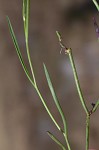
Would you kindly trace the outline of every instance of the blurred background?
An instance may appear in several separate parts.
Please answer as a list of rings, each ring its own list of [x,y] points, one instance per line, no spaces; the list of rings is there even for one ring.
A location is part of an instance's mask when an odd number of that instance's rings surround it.
[[[48,88],[44,73],[43,66],[43,61],[47,67],[57,94],[64,111],[68,124],[68,131],[70,143],[72,149],[85,150],[85,113],[80,103],[75,84],[69,60],[67,55],[64,55],[64,53],[60,54],[60,48],[56,34],[56,29],[60,32],[63,38],[65,45],[72,48],[75,61],[81,85],[82,90],[84,94],[85,99],[89,109],[92,109],[91,103],[95,103],[99,97],[99,45],[95,31],[93,23],[93,17],[96,17],[98,23],[99,16],[95,7],[91,0],[74,0],[76,1],[68,0],[31,0],[31,7],[30,24],[29,35],[30,33],[29,41],[31,53],[32,60],[38,85],[40,89],[42,94],[56,119],[62,127],[62,122],[55,106]],[[43,107],[38,96],[25,75],[19,61],[14,47],[10,36],[6,19],[6,15],[9,16],[11,21],[19,43],[24,59],[27,65],[28,65],[25,48],[24,35],[23,29],[22,14],[22,0],[0,0],[0,150],[44,150],[48,149],[55,150],[60,149],[47,135],[46,131],[50,131],[58,137],[64,143],[62,136],[56,128]],[[92,115],[91,121],[90,144],[90,148],[99,149],[99,109],[97,112]]]

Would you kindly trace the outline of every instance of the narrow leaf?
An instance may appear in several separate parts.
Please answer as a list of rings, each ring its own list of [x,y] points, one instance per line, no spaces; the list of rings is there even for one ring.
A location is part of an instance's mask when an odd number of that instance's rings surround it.
[[[8,26],[10,31],[11,36],[16,50],[18,56],[20,61],[25,73],[29,80],[32,84],[34,86],[33,80],[32,79],[28,71],[23,59],[19,46],[15,35],[10,21],[9,17],[7,17]]]
[[[67,124],[66,126],[66,120],[62,109],[58,99],[54,90],[50,77],[46,67],[44,63],[44,69],[46,77],[48,84],[50,90],[54,101],[59,112],[61,116],[63,123],[64,127],[64,131],[67,135],[67,126],[66,128]]]
[[[53,141],[59,145],[63,150],[66,150],[65,146],[54,136],[51,132],[47,131],[47,133]]]

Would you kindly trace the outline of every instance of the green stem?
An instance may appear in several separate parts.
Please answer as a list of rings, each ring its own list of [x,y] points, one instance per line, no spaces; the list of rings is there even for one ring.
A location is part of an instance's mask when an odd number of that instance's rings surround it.
[[[28,44],[28,42],[26,42],[26,46],[28,59],[31,71],[33,77],[34,83],[34,87],[37,93],[40,98],[41,102],[42,100],[43,105],[45,108],[48,114],[58,129],[58,130],[62,131],[62,130],[54,118],[49,109],[47,105],[46,104],[46,103],[41,94],[37,86],[35,77],[33,69],[31,60],[30,55]]]
[[[87,115],[86,120],[86,150],[89,150],[89,135],[90,123],[90,115]]]
[[[88,115],[89,112],[84,99],[80,85],[77,73],[74,61],[72,53],[72,50],[71,49],[67,49],[66,52],[69,56],[70,61],[72,68],[73,72],[76,85],[77,89],[80,99],[82,105],[87,115]]]
[[[31,71],[34,82],[35,86],[36,84],[36,82],[33,68],[31,59],[30,54],[28,40],[29,26],[29,14],[30,10],[29,12],[30,8],[30,0],[23,0],[23,16],[24,28],[25,38],[26,48],[28,59],[29,64]]]
[[[26,40],[26,47],[28,59],[29,64],[31,71],[34,83],[34,85],[36,85],[36,81],[34,72],[31,59],[30,54],[28,43]]]
[[[89,114],[89,112],[84,99],[80,85],[77,73],[74,61],[72,53],[72,50],[70,48],[66,48],[64,44],[62,42],[61,36],[59,32],[57,31],[56,30],[57,37],[58,35],[59,43],[61,48],[61,52],[63,49],[67,55],[68,53],[70,61],[72,68],[73,72],[76,85],[77,89],[80,99],[82,105],[87,115]]]
[[[43,105],[45,108],[48,114],[58,129],[60,131],[62,131],[61,127],[60,127],[54,118],[46,104],[46,103],[41,94],[36,84],[34,87],[37,93],[40,98],[41,102],[42,100]]]
[[[68,135],[64,133],[64,135],[63,133],[67,146],[68,150],[72,150],[71,149],[68,139]]]
[[[28,59],[29,64],[31,71],[34,83],[34,87],[37,93],[40,98],[40,99],[42,102],[46,110],[54,123],[59,130],[61,130],[61,129],[58,124],[55,120],[46,104],[46,103],[41,94],[37,86],[35,77],[33,68],[31,59],[30,54],[28,40],[29,25],[29,16],[30,4],[30,0],[23,0],[23,16],[24,28],[25,36],[26,48]]]

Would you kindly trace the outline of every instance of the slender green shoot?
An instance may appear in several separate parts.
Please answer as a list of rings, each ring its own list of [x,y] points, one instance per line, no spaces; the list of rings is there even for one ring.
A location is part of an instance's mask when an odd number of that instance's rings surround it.
[[[35,86],[36,85],[36,81],[34,71],[32,64],[31,58],[30,55],[29,45],[28,41],[29,27],[29,19],[30,5],[30,0],[23,0],[23,15],[24,29],[25,36],[26,48],[28,59],[28,60],[30,67],[31,71],[34,82]]]
[[[57,127],[59,131],[62,131],[61,127],[60,127],[53,116],[48,107],[45,100],[44,99],[41,94],[36,84],[35,89],[37,93],[40,98],[40,99],[42,102],[42,103],[46,110],[48,114],[54,123],[56,127]]]
[[[82,91],[80,85],[80,84],[77,73],[75,64],[72,52],[72,49],[70,48],[66,48],[66,46],[62,43],[62,39],[60,34],[57,30],[56,33],[58,37],[59,42],[61,49],[61,53],[64,49],[65,54],[68,54],[69,58],[72,68],[75,81],[79,97],[83,108],[86,114],[86,150],[89,150],[89,138],[90,124],[90,116],[91,116],[93,112],[95,112],[99,105],[99,99],[91,111],[89,111],[85,102]]]
[[[59,145],[63,150],[66,150],[65,146],[54,136],[51,132],[47,131],[47,133],[53,141]]]
[[[77,89],[80,99],[80,100],[85,111],[88,116],[88,114],[89,112],[84,99],[83,94],[81,89],[80,84],[77,73],[76,68],[73,57],[72,52],[71,48],[70,50],[69,48],[67,51],[69,55],[69,57],[71,64],[74,76]]]
[[[25,36],[26,48],[27,52],[28,60],[30,67],[34,82],[35,88],[41,100],[49,115],[53,121],[55,125],[56,125],[59,130],[61,130],[59,126],[56,122],[54,118],[48,108],[45,102],[45,101],[42,96],[38,88],[35,77],[34,72],[34,71],[31,60],[29,48],[28,38],[29,28],[29,19],[30,5],[30,0],[23,0],[23,16],[24,28]]]
[[[62,130],[54,118],[49,109],[47,105],[40,92],[37,86],[34,74],[32,64],[31,67],[31,71],[33,74],[33,80],[25,64],[20,50],[16,37],[14,32],[9,18],[7,17],[8,26],[10,31],[11,36],[16,50],[18,56],[24,71],[29,80],[35,89],[37,93],[40,98],[40,99],[42,102],[47,112],[54,123],[58,129],[58,130],[62,131]],[[30,56],[28,60],[29,62],[30,64],[31,62]],[[26,2],[25,0],[24,2]]]
[[[61,45],[61,50],[64,50],[65,53],[69,55],[70,62],[72,67],[74,77],[77,89],[81,103],[87,115],[89,112],[86,105],[82,92],[80,85],[80,84],[77,73],[74,61],[71,48],[66,48],[62,42],[61,36],[60,35],[58,31],[56,31],[59,41],[60,47]]]

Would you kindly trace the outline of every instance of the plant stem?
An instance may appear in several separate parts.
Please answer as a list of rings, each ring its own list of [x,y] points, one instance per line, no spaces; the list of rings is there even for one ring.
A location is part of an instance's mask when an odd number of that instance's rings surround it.
[[[89,150],[89,136],[90,124],[90,115],[87,115],[86,118],[86,150]]]
[[[66,55],[67,53],[69,56],[70,61],[72,68],[75,81],[78,93],[78,94],[80,98],[81,103],[84,109],[86,114],[88,115],[89,113],[88,109],[85,102],[82,91],[80,85],[77,73],[76,68],[73,57],[72,53],[72,49],[71,48],[67,48],[62,42],[62,39],[60,34],[57,30],[56,33],[58,37],[59,42],[61,49],[61,51],[64,50]]]
[[[25,38],[26,48],[28,60],[32,75],[34,83],[34,87],[37,93],[40,98],[40,99],[42,102],[47,112],[54,123],[58,129],[58,130],[62,131],[62,130],[58,124],[55,120],[50,111],[47,105],[46,104],[46,103],[41,94],[36,83],[36,81],[34,71],[32,64],[31,58],[30,55],[29,44],[28,40],[29,26],[29,14],[30,10],[29,12],[30,8],[30,0],[23,0],[23,16],[24,28]]]
[[[68,139],[68,135],[64,133],[65,134],[63,134],[68,148],[68,150],[72,150],[71,149]]]
[[[46,104],[46,103],[41,94],[36,84],[34,87],[37,93],[40,98],[41,102],[42,100],[43,105],[45,108],[48,114],[58,129],[60,131],[62,131],[61,127],[60,127],[54,118]]]
[[[30,5],[30,0],[23,0],[23,18],[24,28],[25,38],[26,48],[28,60],[32,75],[34,82],[35,86],[36,84],[36,82],[33,68],[31,59],[30,55],[29,46],[28,40],[29,28],[29,19]]]
[[[76,85],[77,89],[80,99],[82,105],[87,115],[88,115],[89,112],[84,99],[80,85],[77,73],[74,61],[72,53],[72,50],[71,49],[67,49],[66,52],[69,56],[70,61],[72,68],[73,72]]]
[[[36,81],[34,72],[31,60],[30,53],[29,49],[28,42],[26,42],[26,47],[28,59],[29,64],[31,71],[34,83],[34,85],[36,85]]]

